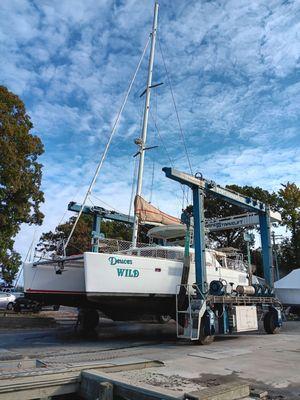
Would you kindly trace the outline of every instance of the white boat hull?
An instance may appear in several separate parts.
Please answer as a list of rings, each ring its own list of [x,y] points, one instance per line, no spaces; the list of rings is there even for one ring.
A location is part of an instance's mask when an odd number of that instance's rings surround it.
[[[70,261],[61,274],[56,273],[57,264],[48,264],[34,265],[31,263],[24,263],[23,269],[24,277],[24,290],[26,296],[46,304],[57,304],[80,307],[86,300],[83,260],[80,267],[77,263],[73,265]]]
[[[181,282],[183,263],[179,261],[164,259],[124,255],[106,254],[88,252],[84,254],[84,266],[86,292],[88,296],[96,294],[100,296],[114,293],[122,295],[125,294],[139,295],[143,294],[168,295],[175,295]],[[234,283],[234,287],[239,284],[244,285],[248,285],[247,273],[220,267],[213,268],[212,266],[207,268],[207,281],[223,279]],[[188,283],[191,284],[196,281],[195,274],[195,266],[192,264],[189,276]]]
[[[283,278],[275,282],[274,287],[275,285],[275,293],[276,295],[283,305],[292,306],[300,306],[300,269],[295,269],[290,273]]]
[[[289,289],[277,288],[279,289],[275,289],[275,292],[276,296],[280,301],[283,305],[292,306],[300,306],[300,289]]]
[[[183,262],[174,260],[117,254],[85,252],[83,262],[73,264],[68,261],[60,274],[56,273],[54,264],[42,265],[24,264],[24,285],[27,296],[46,303],[68,305],[79,307],[90,306],[97,308],[114,319],[131,319],[148,313],[160,315],[175,313],[175,296],[178,290],[178,286],[181,282]],[[208,260],[207,275],[207,281],[223,279],[232,284],[234,289],[238,284],[244,285],[248,284],[246,272],[215,266]],[[195,282],[195,267],[192,263],[188,283],[191,284]]]

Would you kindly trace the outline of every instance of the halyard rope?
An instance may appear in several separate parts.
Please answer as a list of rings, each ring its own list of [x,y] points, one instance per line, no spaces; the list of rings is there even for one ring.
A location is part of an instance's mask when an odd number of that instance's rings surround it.
[[[129,86],[126,93],[121,107],[113,124],[109,138],[101,158],[99,162],[91,182],[83,200],[81,207],[73,226],[70,233],[64,246],[64,251],[65,251],[76,228],[78,222],[81,216],[88,197],[91,193],[100,171],[107,154],[109,148],[113,137],[116,131],[120,118],[125,106],[130,93],[137,74],[138,72],[145,54],[150,40],[150,35],[149,37],[143,51]]]

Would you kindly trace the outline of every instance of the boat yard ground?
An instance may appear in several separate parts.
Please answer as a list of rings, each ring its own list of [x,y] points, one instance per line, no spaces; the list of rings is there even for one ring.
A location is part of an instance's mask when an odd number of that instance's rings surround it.
[[[96,334],[85,337],[74,331],[76,316],[75,310],[65,308],[57,312],[44,312],[40,315],[55,318],[58,325],[49,327],[5,328],[2,318],[0,333],[0,381],[7,376],[30,373],[36,369],[36,360],[48,371],[54,371],[78,368],[91,368],[97,364],[122,365],[147,362],[146,368],[128,370],[120,370],[112,374],[114,378],[138,386],[156,390],[160,389],[165,393],[180,395],[196,390],[200,390],[233,381],[241,378],[260,391],[267,390],[270,399],[300,399],[300,321],[289,321],[285,323],[281,333],[277,335],[267,335],[262,332],[235,336],[217,337],[214,343],[209,346],[201,346],[182,341],[176,339],[176,327],[173,321],[165,325],[134,322],[113,322],[102,317]]]

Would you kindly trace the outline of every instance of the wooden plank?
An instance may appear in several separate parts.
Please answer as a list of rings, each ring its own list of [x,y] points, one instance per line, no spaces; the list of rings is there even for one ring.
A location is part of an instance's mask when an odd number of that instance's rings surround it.
[[[99,385],[99,390],[98,399],[101,400],[113,400],[113,386],[111,383],[107,382],[101,382]]]
[[[102,371],[92,370],[86,370],[88,371],[83,371],[81,376],[80,395],[85,399],[90,400],[94,400],[99,388],[99,384],[103,382],[107,382],[113,385],[114,389],[113,391],[114,395],[122,397],[126,399],[135,400],[174,400],[183,399],[182,394],[174,395],[166,393],[169,391],[165,390],[161,391],[160,389],[157,390],[140,387],[133,385],[120,381],[111,378],[112,375],[106,374]]]
[[[85,368],[91,370],[91,366],[84,365],[71,368],[65,368],[55,372],[46,369],[44,370],[38,369],[34,371],[19,373],[14,376],[10,375],[5,378],[0,379],[0,400],[27,400],[73,393],[77,392],[79,390],[81,378],[81,373]],[[92,367],[97,369],[111,372],[124,371],[147,368],[148,367],[157,367],[165,365],[161,362],[144,360],[142,361],[118,365],[118,364],[112,364],[95,363]]]

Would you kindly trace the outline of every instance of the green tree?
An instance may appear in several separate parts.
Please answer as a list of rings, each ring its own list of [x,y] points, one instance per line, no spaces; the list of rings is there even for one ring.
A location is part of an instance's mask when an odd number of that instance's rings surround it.
[[[299,267],[300,253],[300,188],[294,183],[287,182],[286,184],[282,184],[283,189],[280,189],[278,193],[279,197],[279,204],[281,208],[281,213],[283,224],[287,226],[291,233],[291,237],[289,240],[288,238],[284,240],[281,246],[281,250],[280,254],[281,258],[281,262],[285,268],[285,269],[290,270]]]
[[[40,205],[44,200],[43,193],[40,189],[42,174],[42,166],[38,161],[38,157],[44,152],[41,140],[36,136],[31,134],[30,131],[33,127],[30,118],[26,112],[24,104],[19,97],[7,90],[4,86],[0,86],[0,266],[2,273],[2,278],[8,283],[12,283],[20,265],[21,261],[20,257],[14,250],[14,238],[19,231],[21,223],[34,224],[41,224],[43,219],[43,215],[40,210]]]
[[[48,256],[52,254],[62,254],[63,245],[69,234],[75,221],[76,217],[71,217],[68,221],[57,226],[53,233],[52,231],[42,234],[37,249],[41,252],[45,252]],[[92,217],[88,215],[82,215],[71,238],[68,246],[66,250],[66,255],[68,256],[82,253],[86,251],[91,251],[91,241],[92,221]],[[116,239],[130,241],[131,237],[132,227],[128,224],[115,221],[102,221],[101,226],[101,231],[105,237],[112,239]]]
[[[205,198],[205,218],[214,218],[227,217],[240,214],[247,212],[241,208],[224,201],[216,198],[210,195]],[[209,236],[212,241],[218,244],[218,247],[234,247],[246,251],[246,245],[243,238],[243,233],[250,228],[245,227],[232,230],[226,230],[209,233]],[[273,210],[279,210],[278,197],[276,193],[271,193],[259,187],[231,185],[227,185],[226,188],[263,202],[269,204]]]
[[[71,217],[68,221],[57,226],[54,231],[46,232],[42,234],[36,249],[40,252],[45,252],[48,256],[58,254],[60,255],[63,254],[63,246],[70,232],[75,221],[76,217]],[[90,216],[82,215],[77,225],[73,235],[66,250],[66,255],[72,255],[79,254],[85,251],[89,251],[91,248],[91,226],[92,222]]]
[[[222,230],[214,232],[210,232],[208,235],[209,239],[219,248],[226,247],[232,247],[241,250],[245,256],[247,251],[246,244],[243,237],[244,232],[250,228],[245,226],[245,228],[241,228],[229,230]],[[245,213],[247,211],[237,206],[231,204],[215,197],[209,194],[207,194],[204,201],[205,213],[205,218],[215,218],[228,217]],[[271,193],[259,187],[231,185],[227,185],[226,188],[263,202],[269,204],[273,210],[279,210],[279,202],[278,195],[274,192]],[[252,251],[252,261],[256,266],[259,276],[262,272],[261,251],[253,249],[255,242],[251,243]]]

